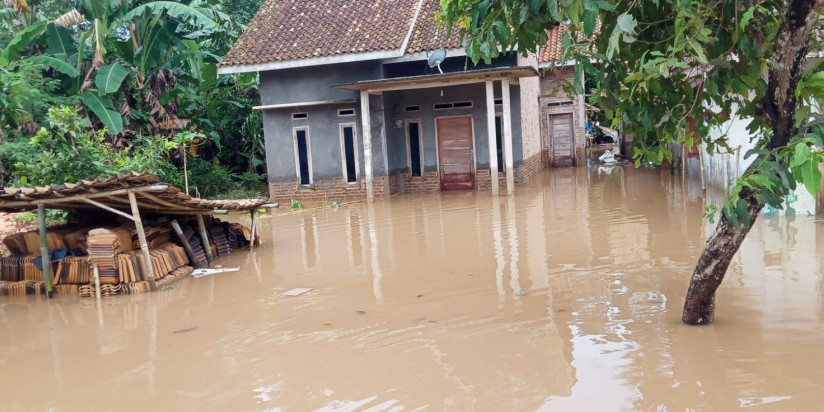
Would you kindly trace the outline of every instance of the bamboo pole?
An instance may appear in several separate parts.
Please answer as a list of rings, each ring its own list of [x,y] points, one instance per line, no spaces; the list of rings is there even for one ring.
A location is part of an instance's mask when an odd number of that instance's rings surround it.
[[[46,293],[49,298],[53,297],[50,256],[48,252],[46,228],[45,211],[45,205],[41,204],[38,204],[38,218],[40,239],[41,259],[43,270],[43,275],[45,283]]]
[[[173,229],[181,241],[182,244],[193,265],[197,265],[197,261],[194,253],[188,240],[185,236],[179,224],[176,220],[172,220],[171,223]]]
[[[149,283],[151,292],[156,289],[156,285],[154,277],[154,273],[151,261],[151,256],[149,252],[148,244],[146,238],[135,195],[133,191],[129,190],[128,195],[131,205],[132,212],[144,260],[144,273]]]
[[[202,216],[197,214],[198,229],[207,259],[209,268],[213,267],[213,258],[210,245]]]

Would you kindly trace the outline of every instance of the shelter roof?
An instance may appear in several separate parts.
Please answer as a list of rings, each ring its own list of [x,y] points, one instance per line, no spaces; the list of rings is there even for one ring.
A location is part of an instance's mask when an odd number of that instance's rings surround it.
[[[128,193],[133,192],[142,213],[171,214],[210,214],[218,210],[244,211],[257,209],[268,202],[264,199],[222,200],[210,200],[194,198],[184,193],[179,189],[169,184],[160,182],[159,178],[153,174],[132,172],[128,174],[47,187],[24,188],[8,187],[0,189],[0,212],[16,212],[36,209],[40,203],[51,209],[95,209],[102,206],[122,211],[131,211]]]

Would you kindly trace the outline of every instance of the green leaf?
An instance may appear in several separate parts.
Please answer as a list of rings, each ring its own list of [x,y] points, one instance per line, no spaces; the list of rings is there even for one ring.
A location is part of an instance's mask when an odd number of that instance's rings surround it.
[[[76,68],[69,64],[65,60],[61,60],[50,56],[42,55],[28,57],[25,61],[29,61],[51,67],[60,72],[69,76],[73,78],[79,76],[79,73]]]
[[[751,6],[742,16],[740,21],[739,26],[741,30],[744,30],[749,21],[753,18],[753,15],[755,10],[755,6]]]
[[[98,90],[105,94],[110,94],[118,90],[129,72],[130,71],[118,63],[117,62],[104,66],[98,70],[95,79],[95,84]]]
[[[47,25],[46,32],[49,48],[52,54],[66,59],[77,52],[77,47],[74,41],[72,31],[68,28],[52,23]]]
[[[739,199],[736,204],[736,208],[735,212],[737,215],[737,220],[745,227],[749,227],[751,222],[750,223],[750,219],[747,201],[743,199]]]
[[[147,11],[154,15],[158,15],[164,12],[173,17],[179,20],[203,29],[214,30],[218,30],[222,27],[207,14],[197,9],[177,2],[167,1],[155,1],[137,7],[124,15],[122,20],[131,20]]]
[[[815,197],[820,190],[821,178],[821,173],[819,167],[819,159],[817,155],[812,155],[809,160],[801,166],[802,180],[807,190]]]
[[[694,51],[695,51],[695,55],[694,56],[699,63],[704,64],[708,64],[708,61],[702,49],[699,44],[698,45],[695,41],[689,40],[689,44]]]
[[[40,22],[29,26],[17,33],[8,44],[4,47],[0,53],[0,67],[5,67],[11,62],[18,59],[20,56],[21,52],[36,42],[41,37],[45,30],[47,23],[45,22]]]
[[[618,16],[617,21],[617,27],[619,27],[622,32],[631,34],[635,36],[635,27],[637,26],[637,22],[633,16],[625,12]]]
[[[110,134],[119,134],[123,129],[123,120],[119,113],[109,109],[112,105],[111,100],[101,96],[94,90],[88,90],[80,96],[81,100],[107,127]]]

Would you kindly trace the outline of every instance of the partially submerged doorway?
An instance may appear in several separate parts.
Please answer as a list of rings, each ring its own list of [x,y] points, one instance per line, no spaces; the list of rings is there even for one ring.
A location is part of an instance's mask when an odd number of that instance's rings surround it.
[[[462,190],[475,188],[475,181],[473,147],[473,128],[471,116],[436,118],[436,126],[438,141],[438,149],[441,177],[441,190]]]

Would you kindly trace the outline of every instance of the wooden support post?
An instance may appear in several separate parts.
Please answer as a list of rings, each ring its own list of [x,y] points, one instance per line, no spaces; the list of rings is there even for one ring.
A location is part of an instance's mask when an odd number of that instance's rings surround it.
[[[196,257],[192,249],[179,224],[176,220],[172,220],[171,223],[173,229],[177,235],[181,242],[189,258],[193,265],[197,265]]]
[[[251,217],[250,245],[249,247],[250,251],[254,248],[255,244],[257,228],[257,219],[256,212],[258,212],[254,209],[250,211]]]
[[[487,122],[488,134],[489,161],[490,169],[491,188],[493,195],[499,195],[499,166],[497,160],[497,137],[495,123],[495,112],[493,81],[485,81],[486,89]]]
[[[364,155],[365,181],[368,201],[372,201],[374,197],[373,170],[372,157],[372,147],[371,124],[369,102],[369,92],[364,90],[360,92],[361,116],[361,131],[363,139]]]
[[[502,88],[502,101],[503,121],[502,128],[504,144],[504,155],[507,190],[507,194],[513,194],[514,190],[514,176],[513,153],[512,130],[511,105],[510,94],[510,84],[508,79],[504,78],[501,80]]]
[[[38,217],[40,240],[41,259],[43,270],[43,276],[45,283],[46,293],[49,298],[53,298],[53,291],[51,271],[51,264],[48,250],[46,226],[45,213],[45,204],[38,204]]]
[[[154,277],[154,273],[151,261],[151,257],[149,249],[137,203],[135,195],[133,191],[129,190],[128,195],[135,224],[144,260],[144,275],[148,281],[150,286],[150,290],[153,291],[156,289],[156,285]]]
[[[95,287],[95,295],[98,302],[101,298],[101,287],[99,275],[99,270],[97,265],[92,265],[91,268],[93,270],[93,274]]]
[[[202,215],[197,215],[198,229],[199,233],[207,259],[209,268],[213,267],[213,258],[209,241]]]

